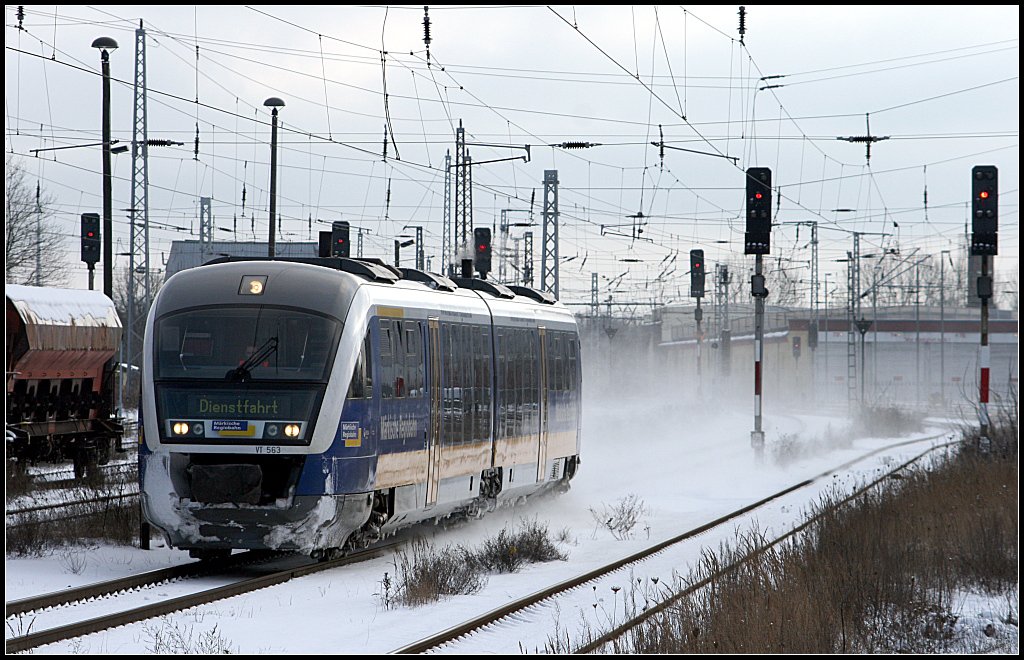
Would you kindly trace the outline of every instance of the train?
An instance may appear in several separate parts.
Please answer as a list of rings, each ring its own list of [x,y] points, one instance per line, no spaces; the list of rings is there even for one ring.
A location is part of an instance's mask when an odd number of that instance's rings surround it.
[[[6,284],[6,454],[9,470],[23,470],[30,462],[72,460],[76,477],[86,477],[121,449],[124,425],[115,401],[117,371],[114,358],[121,341],[122,325],[113,302],[102,293],[94,291]]]
[[[451,278],[417,269],[392,267],[379,260],[336,257],[282,258],[223,257],[169,277],[156,297],[147,319],[140,400],[139,471],[142,513],[168,544],[202,560],[222,557],[237,549],[288,550],[323,559],[346,554],[421,521],[477,516],[541,493],[567,490],[580,464],[582,370],[578,329],[572,312],[548,293],[471,277]]]

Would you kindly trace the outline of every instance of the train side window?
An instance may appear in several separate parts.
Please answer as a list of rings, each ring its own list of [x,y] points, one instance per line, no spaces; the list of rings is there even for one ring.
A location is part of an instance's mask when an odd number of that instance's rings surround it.
[[[473,438],[474,415],[476,406],[476,394],[474,384],[474,360],[471,341],[470,326],[459,324],[459,357],[461,361],[461,374],[463,397],[463,419],[461,441],[465,443],[471,442]]]
[[[405,337],[405,363],[407,371],[406,380],[408,396],[413,397],[424,396],[424,363],[420,325],[419,321],[407,321],[402,325]]]
[[[407,391],[408,377],[406,369],[406,345],[405,336],[402,330],[402,322],[398,321],[391,321],[391,331],[393,351],[393,360],[394,370],[392,376],[393,389],[395,398],[403,398],[407,396]]]
[[[370,331],[368,327],[363,343],[362,351],[365,356],[365,395],[368,399],[373,396],[373,379],[372,356],[372,343]]]
[[[526,330],[518,330],[516,352],[518,357],[517,374],[518,385],[517,394],[516,426],[518,435],[528,434],[530,411],[532,400],[530,389],[533,383],[531,369],[530,333]]]
[[[491,340],[489,327],[477,327],[474,332],[475,338],[476,373],[478,413],[475,440],[486,441],[490,439],[491,414],[491,392],[492,384],[491,361]]]
[[[515,382],[514,377],[515,373],[513,355],[510,349],[512,338],[512,330],[504,330],[499,341],[499,348],[502,355],[501,368],[502,390],[501,394],[502,410],[500,419],[503,436],[511,438],[514,434],[514,404]]]
[[[536,433],[539,426],[541,403],[541,368],[547,370],[547,386],[550,387],[550,369],[540,361],[543,357],[540,352],[540,345],[539,333],[529,329],[527,333],[527,345],[526,350],[529,357],[527,366],[528,380],[527,396],[530,403],[529,407],[530,417],[527,421],[529,433]]]
[[[567,335],[568,357],[568,366],[569,390],[575,393],[579,390],[578,357],[577,356],[578,346],[576,338],[571,335]]]
[[[465,345],[465,326],[461,324],[453,325],[453,338],[455,350],[455,371],[458,379],[456,432],[453,440],[453,444],[462,444],[471,436],[472,428],[471,416],[473,395],[468,376],[471,370]]]
[[[380,332],[379,336],[380,356],[380,386],[382,398],[392,398],[394,394],[395,362],[394,349],[394,339],[392,329],[392,323],[390,319],[380,319],[379,324]]]
[[[370,374],[372,370],[368,368],[367,356],[369,355],[370,341],[370,334],[368,329],[358,355],[347,396],[348,399],[367,398],[372,397],[372,379]]]
[[[502,329],[495,329],[495,398],[494,405],[496,409],[496,417],[498,421],[495,430],[495,434],[496,438],[503,435],[504,431],[505,399],[505,384],[504,380],[506,372],[505,367],[505,356],[503,348],[504,335]]]
[[[442,392],[442,409],[444,432],[443,445],[450,446],[455,443],[456,424],[461,424],[461,420],[457,418],[457,408],[461,403],[460,399],[456,396],[458,380],[457,376],[454,335],[452,324],[443,324],[442,329],[442,345],[444,349],[444,386]]]

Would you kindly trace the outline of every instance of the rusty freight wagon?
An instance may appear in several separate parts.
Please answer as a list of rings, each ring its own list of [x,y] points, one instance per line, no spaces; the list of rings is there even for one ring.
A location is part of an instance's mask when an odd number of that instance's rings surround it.
[[[115,408],[115,378],[113,358],[121,340],[122,326],[112,301],[100,292],[7,284],[5,288],[6,306],[6,453],[9,467],[21,468],[29,462],[73,460],[76,476],[83,476],[96,465],[107,462],[110,452],[119,448],[124,428]]]

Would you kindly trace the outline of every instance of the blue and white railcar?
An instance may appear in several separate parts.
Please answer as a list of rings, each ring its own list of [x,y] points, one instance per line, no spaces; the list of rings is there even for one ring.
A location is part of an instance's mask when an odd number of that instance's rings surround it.
[[[144,517],[174,545],[202,557],[223,555],[233,548],[292,549],[320,556],[369,543],[405,525],[458,513],[480,514],[502,503],[568,484],[579,463],[581,369],[577,328],[571,312],[545,294],[515,286],[515,291],[479,280],[452,280],[426,273],[349,259],[249,260],[229,259],[176,274],[165,283],[154,303],[147,323],[141,417],[140,478]]]

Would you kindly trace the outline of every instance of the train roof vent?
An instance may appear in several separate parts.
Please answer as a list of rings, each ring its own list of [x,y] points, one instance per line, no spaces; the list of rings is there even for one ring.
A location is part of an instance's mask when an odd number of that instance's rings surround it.
[[[524,296],[541,303],[548,304],[555,304],[557,301],[553,294],[549,292],[537,290],[529,287],[518,285],[509,285],[509,289],[517,295]]]
[[[419,282],[427,284],[431,288],[444,291],[455,291],[458,287],[454,281],[442,275],[438,274],[411,268],[398,268],[402,275],[401,279]]]
[[[456,277],[451,279],[459,286],[457,287],[486,292],[496,297],[509,299],[514,298],[515,294],[507,287],[499,283],[475,278],[468,278]]]
[[[394,268],[382,262],[378,259],[354,259],[335,257],[289,257],[285,258],[224,256],[204,263],[203,266],[235,262],[251,261],[270,261],[294,263],[301,263],[329,268],[361,276],[376,282],[394,283],[400,279],[400,273]]]
[[[334,260],[340,262],[339,270],[366,277],[374,281],[381,281],[389,283],[393,283],[401,278],[400,272],[395,268],[378,259],[367,259],[335,258]]]
[[[379,258],[373,257],[360,257],[356,258],[345,258],[346,260],[351,261],[361,262],[379,267],[394,274],[396,279],[401,279],[401,269],[395,266],[390,265]]]

